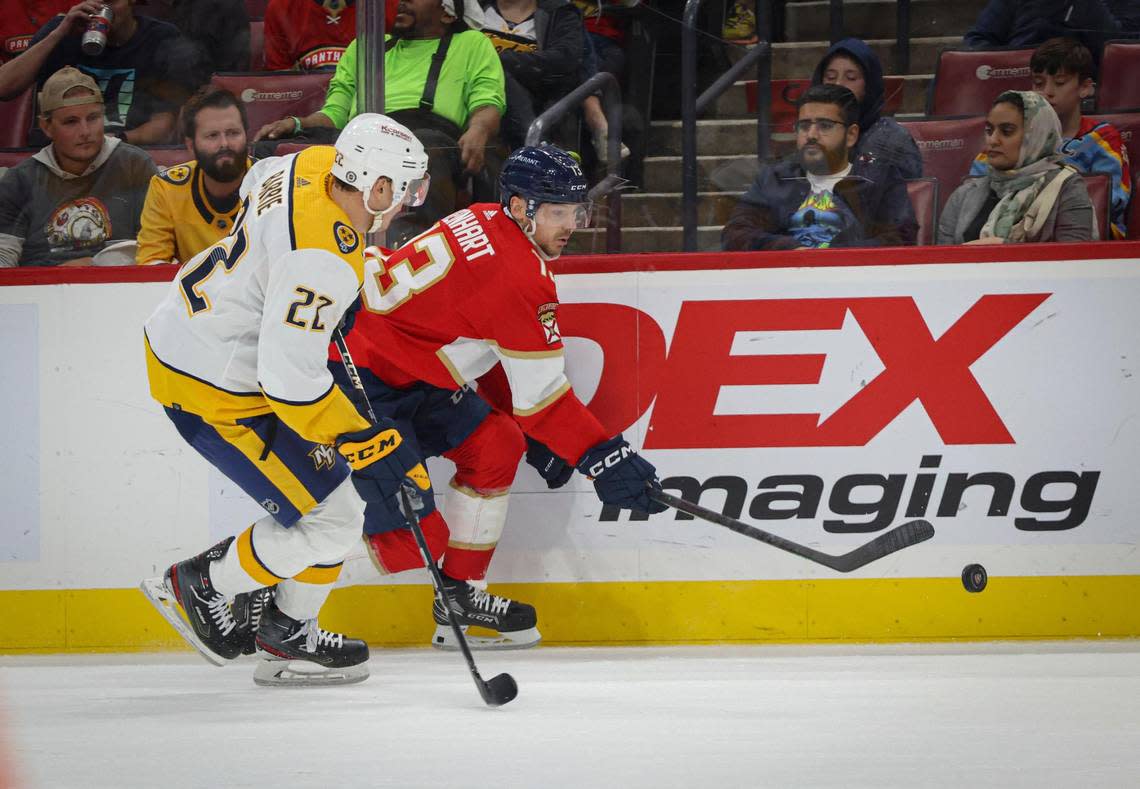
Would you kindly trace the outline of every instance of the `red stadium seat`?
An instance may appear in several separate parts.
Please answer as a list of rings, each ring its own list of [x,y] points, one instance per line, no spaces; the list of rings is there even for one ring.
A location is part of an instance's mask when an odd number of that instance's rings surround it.
[[[953,191],[968,173],[972,161],[984,146],[984,116],[955,119],[904,122],[900,124],[909,132],[919,148],[922,157],[924,175],[939,180],[938,208],[941,209]]]
[[[142,148],[161,171],[173,166],[191,161],[194,157],[190,154],[185,146],[180,145],[176,146],[147,146]]]
[[[256,20],[250,22],[250,47],[251,55],[250,70],[255,72],[260,71],[264,71],[265,65],[265,53],[264,20]]]
[[[307,148],[311,145],[307,143],[283,142],[278,145],[275,150],[275,155],[282,156],[298,152]]]
[[[918,224],[917,244],[921,246],[934,244],[937,226],[938,200],[939,184],[935,178],[924,177],[907,181],[907,190]]]
[[[1134,113],[1108,114],[1098,114],[1094,116],[1096,120],[1109,122],[1119,131],[1124,145],[1128,152],[1130,162],[1134,172],[1140,165],[1140,112]]]
[[[812,84],[810,79],[797,80],[787,79],[771,80],[771,105],[770,116],[773,132],[791,132],[798,114],[797,103],[801,94]],[[887,116],[895,115],[902,103],[905,80],[898,76],[884,76],[884,108],[881,114]],[[753,80],[745,83],[745,91],[747,110],[753,114],[757,113],[757,82]]]
[[[0,101],[0,116],[3,120],[0,124],[0,147],[9,148],[17,148],[27,144],[27,136],[33,120],[33,89],[30,87],[21,94],[15,98],[7,101]]]
[[[332,75],[331,71],[306,73],[286,71],[252,73],[219,73],[212,77],[211,84],[228,89],[244,101],[247,112],[250,131],[254,133],[266,124],[291,115],[302,117],[318,110],[323,106],[327,87]]]
[[[1140,110],[1140,43],[1116,41],[1105,45],[1101,59],[1099,83],[1097,89],[1097,107],[1099,112],[1129,110]]]
[[[247,12],[251,20],[260,20],[264,18],[268,0],[245,0]]]
[[[36,153],[40,149],[32,148],[5,148],[0,150],[0,168],[9,168],[18,164]]]
[[[1084,174],[1083,178],[1094,210],[1100,239],[1111,239],[1111,230],[1109,226],[1110,191],[1110,181],[1108,176],[1104,174]]]
[[[958,116],[987,113],[997,95],[1007,90],[1031,90],[1031,77],[1029,63],[1033,49],[977,51],[945,50],[940,53],[927,112],[928,116]]]

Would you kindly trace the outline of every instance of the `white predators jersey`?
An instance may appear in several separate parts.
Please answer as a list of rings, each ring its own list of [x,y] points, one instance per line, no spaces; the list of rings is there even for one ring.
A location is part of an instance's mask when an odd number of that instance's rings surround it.
[[[368,427],[342,391],[335,385],[326,365],[333,331],[361,288],[363,265],[361,241],[344,212],[329,198],[329,173],[336,152],[331,146],[318,146],[296,154],[259,161],[246,176],[241,187],[242,208],[232,233],[183,264],[165,297],[145,324],[148,370],[152,395],[166,406],[197,414],[213,423],[231,423],[237,419],[274,412],[292,429],[308,440],[329,444],[342,433]]]

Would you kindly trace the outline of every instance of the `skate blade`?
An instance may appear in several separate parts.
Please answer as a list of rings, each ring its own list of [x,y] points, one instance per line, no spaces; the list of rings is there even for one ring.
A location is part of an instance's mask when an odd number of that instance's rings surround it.
[[[210,663],[217,666],[224,666],[228,661],[212,652],[199,638],[183,614],[181,608],[170,589],[166,586],[163,577],[155,577],[143,580],[140,585],[140,589],[163,617],[184,639],[190,645]]]
[[[370,676],[367,662],[348,667],[329,668],[304,660],[284,660],[262,657],[255,668],[253,679],[256,685],[268,687],[314,687],[344,685],[362,682]]]
[[[480,630],[494,635],[484,636],[471,631],[467,625],[461,628],[465,634],[468,645],[472,650],[489,651],[529,649],[537,645],[541,640],[541,635],[537,627],[518,631],[495,634],[495,631]],[[432,647],[446,651],[458,651],[459,647],[450,625],[438,625],[432,639]]]

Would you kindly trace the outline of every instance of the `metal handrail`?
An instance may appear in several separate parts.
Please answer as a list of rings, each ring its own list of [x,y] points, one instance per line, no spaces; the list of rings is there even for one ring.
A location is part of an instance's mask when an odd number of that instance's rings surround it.
[[[620,191],[616,188],[621,182],[619,173],[621,165],[620,151],[622,127],[621,92],[616,78],[608,72],[598,72],[550,106],[533,121],[527,131],[525,142],[528,146],[537,145],[541,140],[545,131],[571,111],[576,111],[581,102],[599,88],[603,89],[603,107],[608,126],[607,187],[602,192],[592,191],[593,196],[600,197],[608,193],[608,220],[606,236],[606,252],[621,252],[621,218]]]
[[[681,219],[684,251],[695,251],[697,238],[697,160],[696,117],[723,92],[752,64],[756,63],[757,97],[757,157],[762,162],[767,156],[771,90],[771,46],[767,32],[757,44],[698,97],[696,95],[696,17],[703,0],[687,0],[683,13],[681,75],[682,87],[682,180]],[[756,9],[759,33],[760,9],[763,4],[758,3]]]

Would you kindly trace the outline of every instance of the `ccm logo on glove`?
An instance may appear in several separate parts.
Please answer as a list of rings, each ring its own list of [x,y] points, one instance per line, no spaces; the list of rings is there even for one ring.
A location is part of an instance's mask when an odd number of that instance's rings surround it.
[[[588,467],[588,476],[591,478],[596,478],[602,475],[606,470],[611,468],[629,456],[635,454],[628,444],[624,444],[608,454],[602,459]]]
[[[386,429],[362,441],[345,441],[338,445],[338,449],[353,469],[359,471],[395,451],[402,442],[402,437],[396,429]]]

